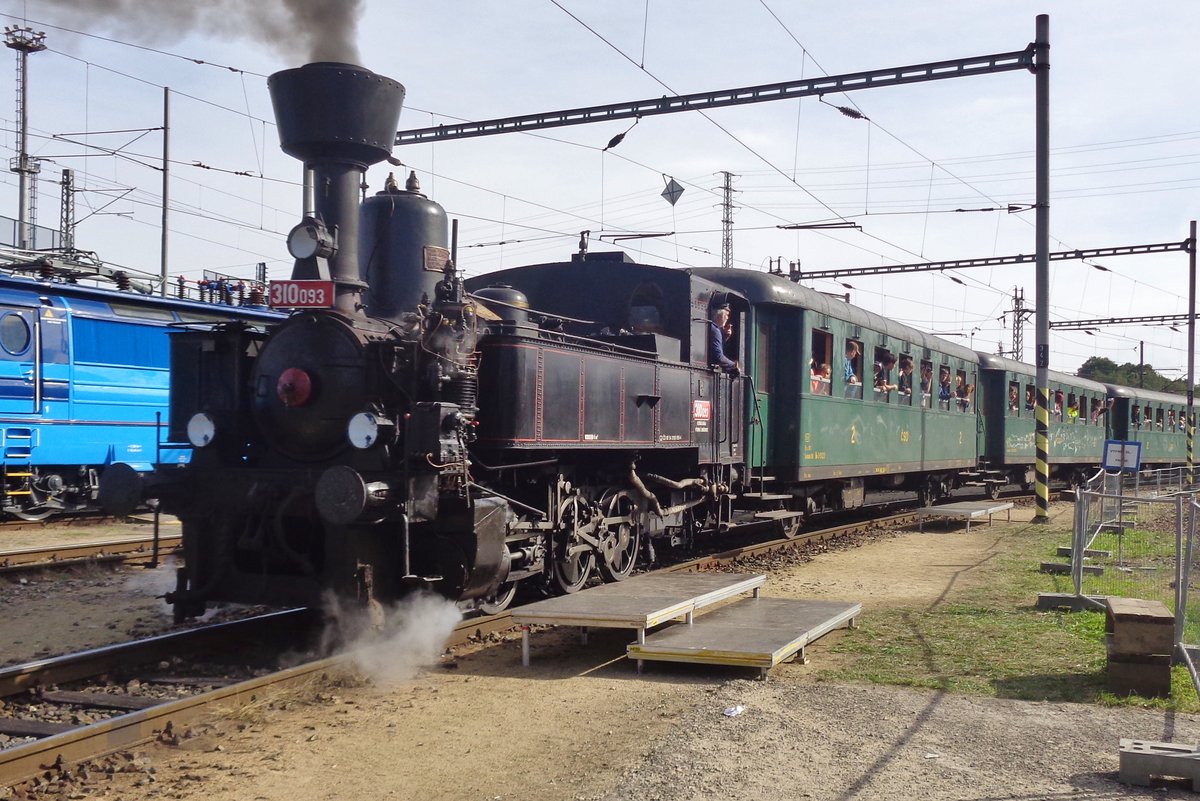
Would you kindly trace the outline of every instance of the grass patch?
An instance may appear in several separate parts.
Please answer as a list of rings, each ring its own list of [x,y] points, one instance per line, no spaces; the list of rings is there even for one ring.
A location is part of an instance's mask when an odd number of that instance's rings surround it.
[[[831,649],[841,655],[837,665],[817,672],[822,680],[874,682],[1020,700],[1130,705],[1187,712],[1200,712],[1200,702],[1185,667],[1173,668],[1171,698],[1118,697],[1107,690],[1103,612],[1038,611],[1034,605],[1039,592],[1070,592],[1070,578],[1039,573],[1040,561],[1061,561],[1055,554],[1057,546],[1070,540],[1070,529],[1062,525],[1011,525],[1011,532],[997,540],[993,556],[982,564],[970,586],[956,589],[933,607],[873,609]]]

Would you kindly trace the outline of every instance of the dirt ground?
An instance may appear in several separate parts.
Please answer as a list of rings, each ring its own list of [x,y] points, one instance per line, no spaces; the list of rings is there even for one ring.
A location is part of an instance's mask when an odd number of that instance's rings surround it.
[[[276,697],[196,727],[176,745],[155,744],[123,757],[125,769],[87,784],[75,797],[192,799],[210,801],[295,801],[299,799],[588,799],[895,799],[1194,798],[1183,782],[1156,782],[1155,788],[1129,788],[1115,781],[1119,737],[1195,743],[1200,733],[1200,718],[1158,712],[953,696],[945,693],[817,681],[817,672],[836,658],[827,647],[845,635],[835,631],[809,648],[809,664],[783,664],[763,683],[738,670],[650,663],[641,677],[623,655],[629,632],[595,630],[583,648],[572,630],[535,632],[531,668],[521,668],[518,639],[463,649],[410,678],[384,683],[349,680]],[[902,533],[858,547],[821,553],[813,561],[773,570],[763,593],[770,596],[859,601],[867,614],[887,606],[932,607],[970,593],[985,566],[1010,543],[1005,534],[1028,521],[1030,510],[1017,509],[1011,523]],[[1062,503],[1051,511],[1064,520],[1070,508]],[[745,710],[732,718],[722,712],[736,704]]]
[[[172,630],[169,608],[157,597],[174,587],[173,567],[168,561],[157,570],[103,564],[83,565],[58,570],[0,574],[0,666],[15,664],[42,657],[119,642]],[[64,544],[111,542],[151,536],[153,527],[144,523],[107,523],[99,526],[57,525],[48,523],[44,526],[0,531],[0,551]],[[178,534],[178,523],[166,520],[161,527],[162,534]]]

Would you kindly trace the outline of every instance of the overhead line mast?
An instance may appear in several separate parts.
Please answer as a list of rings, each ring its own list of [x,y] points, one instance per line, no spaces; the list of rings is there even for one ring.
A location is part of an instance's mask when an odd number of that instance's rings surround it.
[[[27,148],[28,128],[27,100],[28,88],[28,55],[46,49],[45,32],[36,32],[30,27],[5,26],[5,46],[17,51],[17,91],[16,110],[18,125],[18,156],[10,160],[10,171],[17,173],[19,180],[19,203],[17,241],[16,245],[19,250],[31,250],[34,244],[33,230],[36,220],[36,181],[40,166],[38,160],[29,156]]]

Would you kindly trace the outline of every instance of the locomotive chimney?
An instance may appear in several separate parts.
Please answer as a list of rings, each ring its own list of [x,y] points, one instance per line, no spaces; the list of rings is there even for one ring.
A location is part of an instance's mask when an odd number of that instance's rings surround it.
[[[362,279],[358,253],[359,194],[366,168],[387,158],[391,153],[405,91],[400,83],[349,63],[319,62],[275,73],[268,79],[282,150],[301,161],[313,174],[313,209],[317,218],[304,220],[289,236],[289,248],[296,259],[293,279],[332,279],[335,284],[335,309],[347,314],[360,314],[362,293],[367,286]]]

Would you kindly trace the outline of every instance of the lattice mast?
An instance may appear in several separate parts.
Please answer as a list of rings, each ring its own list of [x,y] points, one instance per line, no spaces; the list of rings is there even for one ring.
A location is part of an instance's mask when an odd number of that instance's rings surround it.
[[[722,254],[721,267],[730,269],[733,265],[733,214],[734,210],[732,181],[733,175],[727,171],[722,171],[723,181],[722,224]]]
[[[37,177],[40,167],[38,160],[30,158],[27,147],[28,126],[27,107],[28,76],[27,63],[29,54],[46,50],[45,32],[36,32],[30,27],[5,26],[5,45],[17,52],[17,87],[18,155],[10,160],[10,171],[17,173],[19,180],[19,204],[17,245],[20,250],[32,249],[33,242],[33,228],[36,223],[37,206],[36,201]]]
[[[67,167],[62,170],[60,214],[60,228],[61,246],[65,252],[69,253],[74,250],[75,209],[74,200],[74,190],[73,171]]]

